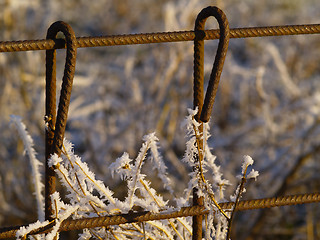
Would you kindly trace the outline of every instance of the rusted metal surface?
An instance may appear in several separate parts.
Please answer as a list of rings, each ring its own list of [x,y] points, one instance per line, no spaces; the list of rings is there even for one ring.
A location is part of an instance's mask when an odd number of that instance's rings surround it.
[[[193,99],[194,108],[198,108],[198,112],[195,118],[198,122],[206,122],[210,119],[211,112],[218,86],[229,42],[229,24],[226,16],[220,8],[210,6],[203,9],[198,15],[195,22],[195,27],[194,31],[195,35],[194,44],[194,101]],[[220,35],[218,47],[212,70],[205,98],[205,102],[203,102],[204,90],[204,40],[205,34],[204,32],[205,22],[211,16],[215,17],[218,22],[220,30]],[[193,216],[193,231],[192,240],[202,240],[202,215]],[[197,195],[197,189],[193,189],[193,206],[199,206],[203,205],[203,199]],[[198,161],[203,161],[203,157],[201,152],[203,148],[201,140],[199,143],[199,152]],[[203,130],[202,125],[200,131],[202,136]]]
[[[77,37],[77,44],[78,48],[97,47],[105,46],[128,45],[141,44],[160,43],[171,42],[192,41],[195,39],[195,35],[194,31],[178,31],[174,32],[164,32],[156,33],[134,34],[93,37]],[[255,37],[278,36],[290,35],[313,34],[320,34],[320,24],[310,24],[308,25],[295,25],[275,26],[239,28],[230,29],[230,38],[244,38]],[[0,42],[0,52],[13,52],[57,49],[66,48],[65,42],[63,39],[49,40],[45,40],[40,40],[7,41]],[[204,40],[220,39],[219,30],[205,30],[205,35]]]
[[[192,220],[192,240],[201,240],[202,238],[202,228],[203,214],[196,214],[198,215],[193,215]],[[197,193],[198,189],[194,188],[196,189],[193,189],[193,207],[196,207],[201,209],[205,208],[203,206],[203,197],[199,197]]]
[[[229,24],[226,15],[219,9],[215,7],[207,7],[200,12],[196,20],[195,27],[194,52],[194,106],[198,108],[198,113],[195,118],[199,122],[208,122],[211,114],[212,107],[214,103],[215,98],[218,87],[221,74],[228,47],[229,41]],[[217,20],[219,24],[220,31],[220,35],[218,47],[213,66],[209,81],[204,103],[203,104],[204,89],[204,39],[205,35],[204,30],[206,20],[210,16],[214,16]]]
[[[45,183],[45,214],[46,220],[52,220],[54,212],[51,202],[50,195],[55,192],[55,174],[54,169],[48,166],[48,158],[54,153],[60,155],[66,125],[72,87],[75,70],[77,46],[76,39],[74,32],[70,26],[62,21],[59,21],[52,24],[48,30],[47,35],[47,39],[55,39],[60,30],[65,35],[67,47],[66,59],[61,91],[57,116],[56,118],[56,49],[46,51],[46,120],[46,154],[45,152],[46,160]]]
[[[78,230],[86,228],[91,228],[114,225],[124,224],[128,223],[148,221],[191,216],[208,214],[208,211],[202,206],[194,206],[190,207],[181,208],[181,210],[167,213],[160,213],[142,212],[109,216],[72,220],[73,219],[68,219],[62,222],[59,231],[63,231]],[[279,197],[240,201],[235,211],[255,210],[256,209],[278,207],[282,206],[302,204],[320,202],[320,193],[313,193],[311,194],[306,194],[285,196]],[[22,226],[15,226],[17,227],[5,228],[0,229],[0,239],[14,237],[17,231]],[[35,234],[46,233],[50,231],[53,225],[49,224],[48,226],[34,231],[30,234]],[[232,209],[234,202],[227,202],[225,203],[220,203],[221,208],[226,209]]]

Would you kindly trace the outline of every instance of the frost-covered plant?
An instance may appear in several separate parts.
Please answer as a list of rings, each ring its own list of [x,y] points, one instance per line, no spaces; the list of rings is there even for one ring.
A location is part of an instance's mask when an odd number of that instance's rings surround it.
[[[95,175],[81,158],[74,153],[73,144],[65,139],[63,144],[61,157],[54,153],[49,160],[49,166],[54,168],[62,185],[66,188],[68,203],[61,200],[60,195],[57,191],[51,196],[53,207],[55,211],[53,228],[49,234],[36,236],[40,239],[59,239],[58,229],[63,221],[70,217],[74,219],[89,217],[105,216],[120,213],[128,213],[139,209],[156,213],[164,211],[173,211],[189,205],[192,198],[192,189],[197,188],[199,197],[204,197],[204,205],[209,211],[205,224],[206,239],[227,239],[235,207],[244,191],[244,185],[246,178],[257,178],[258,172],[252,169],[248,172],[248,166],[252,165],[253,161],[251,157],[245,155],[242,167],[241,182],[231,200],[235,202],[234,207],[227,212],[219,207],[219,203],[226,200],[224,193],[225,186],[230,184],[228,180],[223,179],[220,168],[215,162],[215,157],[211,152],[207,142],[210,136],[208,124],[195,121],[196,110],[189,110],[189,115],[186,119],[185,123],[188,138],[185,155],[183,161],[189,164],[193,170],[190,174],[190,180],[187,188],[184,192],[184,196],[180,197],[174,196],[170,178],[166,172],[166,167],[158,149],[158,139],[154,133],[149,134],[144,137],[142,146],[136,158],[131,160],[129,153],[125,153],[109,166],[112,176],[119,175],[127,185],[127,197],[121,201],[113,196],[113,192],[101,181],[96,179]],[[191,217],[152,221],[148,221],[142,224],[134,223],[111,226],[107,228],[101,227],[90,229],[84,229],[79,239],[88,239],[92,238],[103,239],[190,239],[192,235],[192,228]],[[152,186],[146,175],[142,173],[143,166],[146,161],[151,161],[165,189],[172,195],[172,199],[165,200]],[[30,160],[35,162],[34,151],[32,147],[32,140],[19,118],[13,116],[12,120],[18,127],[19,132],[24,140],[25,147],[31,155]],[[36,223],[20,228],[16,235],[17,239],[25,238],[29,232],[50,223],[40,218]],[[211,173],[212,179],[208,180],[204,177],[207,172]],[[36,167],[34,176],[40,175]],[[43,203],[38,201],[41,206],[43,212]],[[41,182],[38,176],[37,181]]]
[[[36,152],[33,147],[34,145],[33,141],[31,137],[28,133],[25,125],[21,120],[20,116],[11,115],[11,122],[16,128],[18,132],[18,133],[22,140],[25,148],[25,152],[28,156],[30,160],[31,167],[33,179],[34,189],[35,187],[34,193],[37,203],[37,208],[38,218],[40,221],[44,221],[44,198],[42,194],[43,188],[44,186],[41,180],[41,177],[39,168],[42,164],[36,157]]]
[[[191,179],[188,185],[185,198],[189,200],[193,188],[197,188],[197,193],[199,197],[203,197],[204,204],[209,211],[208,219],[208,223],[206,227],[206,239],[214,238],[215,239],[225,239],[230,231],[233,216],[236,205],[240,198],[241,194],[245,191],[244,184],[247,178],[255,178],[259,175],[258,172],[253,169],[248,173],[247,172],[248,166],[252,165],[253,161],[251,157],[245,155],[242,167],[242,178],[241,183],[237,189],[233,198],[231,195],[231,200],[236,202],[235,203],[234,207],[227,212],[219,207],[219,202],[225,201],[224,192],[226,185],[230,185],[229,181],[223,178],[219,167],[215,162],[216,157],[211,152],[207,142],[210,136],[208,123],[200,123],[195,120],[195,116],[198,110],[193,110],[189,109],[189,115],[186,119],[185,124],[187,130],[187,134],[189,138],[185,155],[183,161],[187,162],[194,170],[190,174]],[[211,172],[212,180],[210,181],[206,180],[205,175],[209,170]],[[216,226],[212,223],[213,218],[218,222]]]

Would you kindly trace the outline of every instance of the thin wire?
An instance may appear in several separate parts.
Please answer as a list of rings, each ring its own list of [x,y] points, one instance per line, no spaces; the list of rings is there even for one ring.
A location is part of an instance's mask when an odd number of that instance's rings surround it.
[[[155,33],[135,34],[94,37],[77,37],[77,48],[92,47],[107,46],[140,44],[159,43],[170,42],[193,41],[195,37],[194,31],[181,31],[177,32],[169,32]],[[296,25],[276,26],[241,28],[230,29],[230,38],[243,38],[254,37],[277,36],[291,35],[310,34],[320,34],[320,24],[310,24],[308,25]],[[36,50],[45,50],[66,48],[64,39],[50,40],[43,40],[6,41],[4,42],[0,42],[0,52],[12,52]],[[216,39],[220,38],[219,30],[205,30],[205,40]]]

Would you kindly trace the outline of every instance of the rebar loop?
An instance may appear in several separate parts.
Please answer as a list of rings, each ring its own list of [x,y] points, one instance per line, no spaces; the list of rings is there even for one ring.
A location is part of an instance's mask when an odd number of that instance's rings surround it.
[[[201,11],[197,17],[195,24],[194,55],[194,107],[198,107],[198,112],[195,118],[198,122],[207,122],[209,121],[217,90],[225,59],[228,48],[229,40],[229,24],[226,16],[223,11],[216,7],[209,6]],[[204,88],[204,39],[205,35],[204,30],[206,19],[211,16],[214,16],[217,20],[219,25],[220,31],[220,35],[218,47],[208,85],[204,103],[203,104]]]
[[[160,43],[170,42],[193,41],[195,37],[194,31],[176,31],[174,32],[166,32],[152,33],[136,34],[118,35],[94,37],[93,36],[85,37],[79,37],[76,39],[78,48],[97,47],[105,46],[126,45]],[[230,29],[230,38],[244,38],[255,37],[278,36],[291,35],[314,34],[320,34],[320,24],[308,24],[306,25],[295,25],[273,26],[242,28],[236,28]],[[48,40],[40,40],[6,41],[0,42],[0,52],[14,52],[25,51],[46,50],[66,48],[65,41],[62,39]],[[220,39],[219,30],[205,30],[205,35],[204,40]]]
[[[161,213],[141,212],[100,217],[77,219],[73,220],[69,219],[63,221],[60,226],[59,231],[63,231],[80,230],[85,228],[106,227],[106,226],[123,224],[136,222],[140,222],[165,219],[208,214],[208,211],[202,206],[194,206],[182,208],[178,211]],[[241,211],[265,208],[279,207],[282,206],[302,204],[320,202],[320,193],[314,193],[310,194],[306,194],[285,196],[279,197],[240,201],[235,211]],[[0,239],[15,237],[16,232],[21,226],[4,228],[0,229]],[[49,233],[54,224],[49,224],[48,226],[34,230],[31,234]],[[228,202],[224,203],[219,203],[220,207],[224,209],[232,209],[234,202]]]
[[[58,32],[62,32],[65,36],[67,49],[65,66],[58,109],[56,118],[56,49],[46,51],[46,114],[45,118],[46,124],[46,163],[45,186],[45,216],[47,220],[51,220],[54,213],[51,202],[51,197],[49,196],[55,192],[55,173],[53,168],[48,166],[48,160],[53,153],[60,155],[65,131],[72,87],[75,70],[77,46],[76,38],[73,30],[68,24],[61,21],[59,21],[52,24],[49,28],[47,34],[47,39],[56,39]]]

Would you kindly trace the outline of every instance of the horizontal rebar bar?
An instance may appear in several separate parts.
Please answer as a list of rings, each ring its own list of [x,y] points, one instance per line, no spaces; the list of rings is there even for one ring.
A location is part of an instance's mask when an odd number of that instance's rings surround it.
[[[58,231],[65,231],[78,230],[86,228],[104,227],[112,225],[116,225],[137,222],[168,219],[171,218],[184,217],[191,216],[208,214],[208,211],[202,206],[193,206],[189,207],[181,208],[181,210],[167,213],[159,213],[143,212],[124,214],[109,216],[89,218],[72,220],[73,219],[68,219],[62,222]],[[310,194],[306,194],[286,196],[251,200],[240,201],[237,207],[236,211],[252,210],[255,209],[277,207],[281,206],[302,204],[320,202],[320,193],[314,193]],[[0,239],[10,238],[15,237],[16,233],[21,226],[4,228],[0,229]],[[31,234],[48,233],[54,225],[52,223],[47,226],[39,229],[34,230]],[[220,203],[221,208],[226,209],[232,209],[234,202],[227,202],[225,203]]]
[[[195,37],[194,31],[181,31],[177,32],[168,32],[156,33],[134,34],[108,36],[92,37],[77,37],[77,44],[79,48],[104,46],[125,45],[140,44],[159,43],[170,42],[193,41]],[[244,38],[253,37],[276,36],[289,35],[312,34],[320,34],[320,24],[310,24],[308,25],[297,25],[275,26],[260,27],[238,28],[230,29],[230,38]],[[58,49],[65,48],[65,42],[62,38],[57,40],[35,40],[13,41],[8,41],[0,42],[0,52],[16,52],[20,51],[43,50]],[[205,40],[216,39],[220,38],[219,30],[205,30]]]

